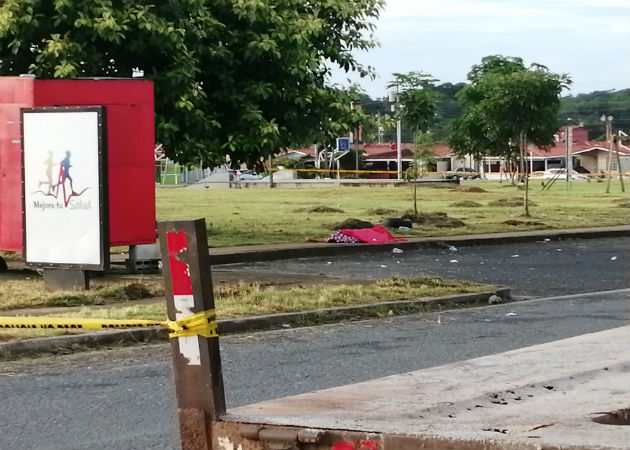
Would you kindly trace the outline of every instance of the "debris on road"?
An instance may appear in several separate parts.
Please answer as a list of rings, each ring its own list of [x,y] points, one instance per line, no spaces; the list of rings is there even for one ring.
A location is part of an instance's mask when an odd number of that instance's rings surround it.
[[[498,304],[502,303],[502,298],[496,295],[491,295],[488,300],[488,303],[492,305],[494,304]]]
[[[507,313],[504,315],[507,317],[511,317],[516,316],[519,314],[512,312]]]
[[[454,259],[450,260],[451,263],[458,263],[458,260]]]
[[[449,246],[448,250],[452,252],[457,252],[457,248],[456,247],[451,245],[452,246]]]
[[[614,256],[609,259],[612,261],[614,261],[618,259],[616,258],[618,257]]]
[[[402,254],[403,252],[403,250],[398,248],[393,248],[392,252],[396,254]]]

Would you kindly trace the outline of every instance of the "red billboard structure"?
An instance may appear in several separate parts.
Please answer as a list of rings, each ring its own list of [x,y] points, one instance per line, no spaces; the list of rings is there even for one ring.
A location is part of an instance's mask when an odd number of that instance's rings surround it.
[[[40,79],[29,77],[0,77],[0,251],[23,251],[23,230],[20,108],[79,106],[100,106],[105,108],[107,117],[107,177],[106,186],[108,202],[109,246],[121,246],[147,244],[156,242],[154,156],[155,139],[153,83],[147,80],[131,79]]]

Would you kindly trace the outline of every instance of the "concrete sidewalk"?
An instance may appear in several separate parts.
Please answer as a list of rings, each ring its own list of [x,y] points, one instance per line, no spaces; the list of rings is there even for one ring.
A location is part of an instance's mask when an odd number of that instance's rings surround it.
[[[403,449],[432,448],[497,449],[628,449],[630,445],[630,423],[628,419],[630,392],[630,352],[619,346],[630,341],[630,326],[618,328],[447,365],[306,394],[272,400],[229,410],[223,421],[216,424],[217,448],[280,448],[277,444],[265,441],[264,436],[279,435],[279,430],[292,430],[298,437],[300,430],[309,430],[310,436],[317,436],[321,444],[311,448],[331,448],[330,442],[347,442],[345,448]]]

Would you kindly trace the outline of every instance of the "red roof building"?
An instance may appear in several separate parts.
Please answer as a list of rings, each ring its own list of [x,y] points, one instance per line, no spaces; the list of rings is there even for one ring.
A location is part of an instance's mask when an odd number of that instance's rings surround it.
[[[606,142],[588,140],[588,130],[581,127],[573,127],[572,134],[571,152],[573,157],[573,168],[586,173],[597,173],[607,171],[609,150]],[[527,148],[528,169],[532,172],[565,167],[568,151],[566,126],[557,132],[557,140],[554,146],[543,148],[531,145]],[[481,161],[475,162],[472,157],[460,158],[455,155],[453,149],[443,143],[435,143],[431,150],[437,161],[437,172],[441,173],[448,170],[454,170],[460,167],[468,167],[477,169],[487,174],[500,172],[502,158],[494,157],[486,157]],[[374,178],[396,178],[397,164],[397,152],[395,143],[365,143],[358,146],[364,153],[365,169],[376,171],[390,171],[395,173],[372,174]],[[410,166],[413,160],[413,144],[402,143],[402,170],[405,171]],[[618,149],[621,162],[621,170],[626,171],[630,170],[630,148],[619,144]],[[315,151],[313,147],[308,147],[288,151],[287,155],[293,154],[296,158],[310,157],[315,158]],[[616,156],[613,152],[613,159],[612,170],[617,170]],[[355,144],[351,144],[351,148],[355,148]]]

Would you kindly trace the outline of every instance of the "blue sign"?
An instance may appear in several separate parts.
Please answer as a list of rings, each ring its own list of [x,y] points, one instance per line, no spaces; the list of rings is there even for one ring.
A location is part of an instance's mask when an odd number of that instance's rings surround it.
[[[337,138],[337,151],[348,151],[350,148],[350,139],[348,138]]]

